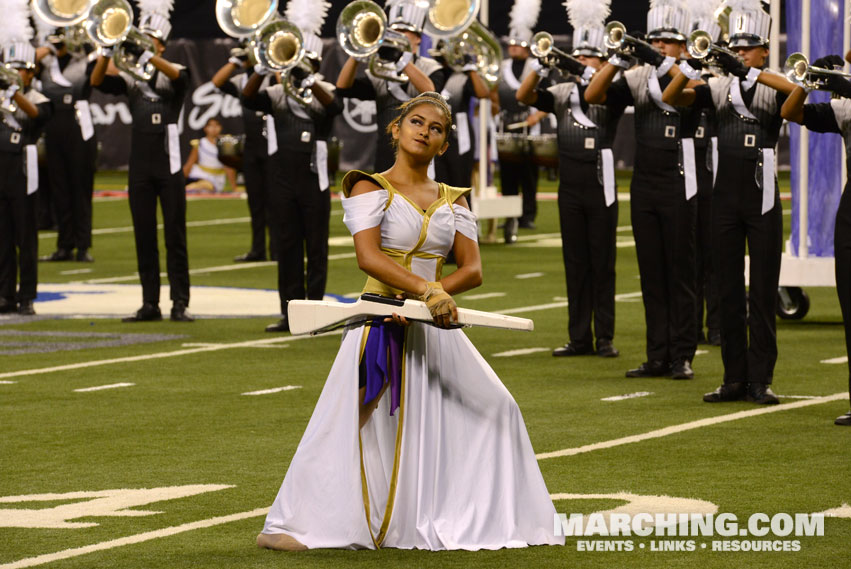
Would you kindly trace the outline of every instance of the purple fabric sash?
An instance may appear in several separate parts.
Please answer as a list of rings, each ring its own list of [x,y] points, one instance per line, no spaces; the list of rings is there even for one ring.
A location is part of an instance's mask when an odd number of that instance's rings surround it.
[[[394,415],[395,411],[400,406],[402,357],[405,329],[401,326],[391,322],[386,323],[379,319],[374,319],[369,330],[363,355],[366,372],[366,388],[364,404],[368,403],[377,397],[386,383],[390,381],[391,401],[390,416]]]

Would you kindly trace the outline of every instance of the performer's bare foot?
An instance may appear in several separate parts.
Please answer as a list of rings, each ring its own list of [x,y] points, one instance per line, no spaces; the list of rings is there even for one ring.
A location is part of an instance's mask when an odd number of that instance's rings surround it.
[[[286,534],[269,534],[259,533],[256,542],[258,547],[284,551],[301,551],[309,549],[294,538]]]

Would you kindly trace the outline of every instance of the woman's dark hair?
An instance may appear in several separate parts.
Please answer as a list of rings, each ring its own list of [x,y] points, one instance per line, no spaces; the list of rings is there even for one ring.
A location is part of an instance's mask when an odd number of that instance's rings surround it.
[[[450,108],[443,97],[438,92],[429,91],[422,93],[399,106],[398,109],[400,113],[395,119],[391,121],[387,127],[386,132],[390,135],[394,126],[400,125],[404,118],[412,112],[414,108],[422,104],[429,104],[437,108],[444,115],[444,131],[447,141],[452,125],[452,113]],[[398,141],[394,140],[393,142],[394,150],[398,145]]]

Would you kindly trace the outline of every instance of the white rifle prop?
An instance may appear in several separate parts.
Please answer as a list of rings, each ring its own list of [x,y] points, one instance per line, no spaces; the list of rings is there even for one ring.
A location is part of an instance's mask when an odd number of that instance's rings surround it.
[[[291,300],[288,304],[288,318],[291,335],[318,334],[342,327],[360,324],[375,318],[388,317],[395,313],[410,320],[434,324],[432,316],[425,303],[415,300],[401,300],[370,294],[364,294],[355,303],[349,303],[303,300]],[[534,329],[533,320],[462,308],[458,308],[458,321],[451,326],[455,328],[479,326],[529,331]]]

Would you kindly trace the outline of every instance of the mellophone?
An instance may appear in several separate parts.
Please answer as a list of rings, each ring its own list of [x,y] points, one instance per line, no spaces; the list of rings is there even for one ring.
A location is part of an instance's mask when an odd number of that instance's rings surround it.
[[[394,313],[411,320],[434,325],[433,318],[425,303],[415,300],[401,300],[367,293],[363,295],[354,303],[302,300],[291,300],[288,304],[288,319],[291,333],[295,335],[310,334],[314,335],[348,326],[354,326],[376,318],[389,317]],[[462,308],[458,308],[458,321],[451,327],[456,328],[478,326],[516,330],[532,331],[534,327],[533,321],[528,319]]]

